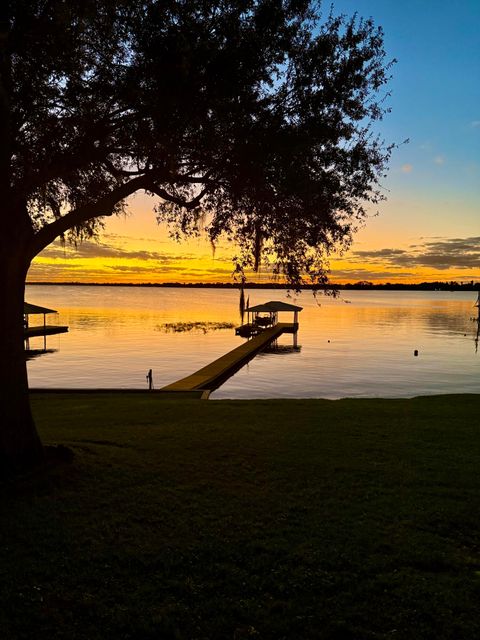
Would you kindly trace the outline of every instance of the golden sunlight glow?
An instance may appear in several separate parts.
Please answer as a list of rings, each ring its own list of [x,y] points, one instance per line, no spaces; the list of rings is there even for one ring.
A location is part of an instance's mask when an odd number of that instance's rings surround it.
[[[236,249],[223,241],[214,250],[205,236],[190,238],[179,243],[170,239],[166,226],[157,224],[152,207],[152,199],[144,195],[138,195],[130,200],[130,215],[106,219],[104,230],[97,241],[88,241],[76,247],[63,246],[57,240],[35,259],[29,273],[28,282],[160,283],[231,283],[233,279],[233,256]],[[477,213],[472,203],[462,203],[462,224],[452,219],[449,202],[435,202],[434,197],[430,203],[422,199],[389,201],[383,205],[380,215],[371,217],[366,225],[355,234],[352,248],[343,255],[331,255],[331,282],[339,284],[362,281],[399,283],[454,280],[461,281],[480,280],[480,270],[474,254],[468,254],[468,239],[478,242]],[[249,282],[268,282],[274,279],[266,270],[247,274]],[[459,238],[465,238],[464,246],[460,243]]]

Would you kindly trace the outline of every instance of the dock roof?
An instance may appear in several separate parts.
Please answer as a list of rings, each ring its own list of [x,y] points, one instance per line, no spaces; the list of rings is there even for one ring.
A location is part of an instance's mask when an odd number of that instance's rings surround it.
[[[270,301],[265,303],[246,308],[246,312],[273,312],[290,311],[292,312],[297,311],[301,311],[303,308],[299,306],[287,303],[280,301]]]
[[[43,307],[26,302],[24,302],[24,314],[27,315],[42,314],[57,313],[57,311],[49,308]]]

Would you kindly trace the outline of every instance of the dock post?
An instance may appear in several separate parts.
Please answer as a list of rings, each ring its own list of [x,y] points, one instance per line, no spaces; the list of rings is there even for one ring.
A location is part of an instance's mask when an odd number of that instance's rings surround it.
[[[294,322],[293,343],[293,347],[296,349],[298,345],[298,340],[297,336],[298,332],[298,312],[296,309],[294,312]]]

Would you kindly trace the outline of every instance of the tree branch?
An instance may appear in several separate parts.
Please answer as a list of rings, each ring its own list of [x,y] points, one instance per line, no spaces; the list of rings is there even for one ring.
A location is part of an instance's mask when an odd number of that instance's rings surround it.
[[[202,199],[210,189],[209,184],[196,196],[188,201],[169,193],[163,188],[157,185],[150,175],[143,175],[134,178],[118,186],[108,194],[96,201],[79,207],[45,226],[34,235],[29,248],[29,255],[31,260],[58,237],[70,229],[83,224],[95,218],[112,215],[116,205],[135,192],[143,189],[189,210],[193,209],[199,205]]]
[[[143,175],[150,170],[146,168],[135,170],[129,170],[120,168],[115,166],[113,162],[106,157],[102,162],[107,169],[113,176],[118,177],[120,176],[125,177],[129,177]]]
[[[121,201],[135,192],[139,190],[148,188],[145,184],[146,180],[145,176],[140,176],[118,186],[109,193],[95,202],[86,204],[77,208],[65,215],[41,228],[34,236],[30,246],[30,258],[32,259],[59,236],[75,226],[78,226],[92,219],[99,217],[112,215],[115,206]]]
[[[186,201],[178,197],[168,193],[166,190],[153,183],[150,186],[146,187],[147,190],[163,199],[183,207],[187,209],[187,210],[191,210],[198,206],[203,198],[209,190],[208,186],[204,188],[201,192],[190,201]]]

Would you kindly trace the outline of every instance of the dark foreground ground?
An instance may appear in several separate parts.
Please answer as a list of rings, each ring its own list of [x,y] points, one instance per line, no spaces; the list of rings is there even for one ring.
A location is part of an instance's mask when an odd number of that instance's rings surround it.
[[[480,396],[446,396],[405,400],[279,401],[204,401],[143,395],[42,395],[31,398],[44,442],[63,443],[75,451],[74,463],[58,465],[0,487],[0,638],[9,639],[205,639],[441,639],[480,639]]]

